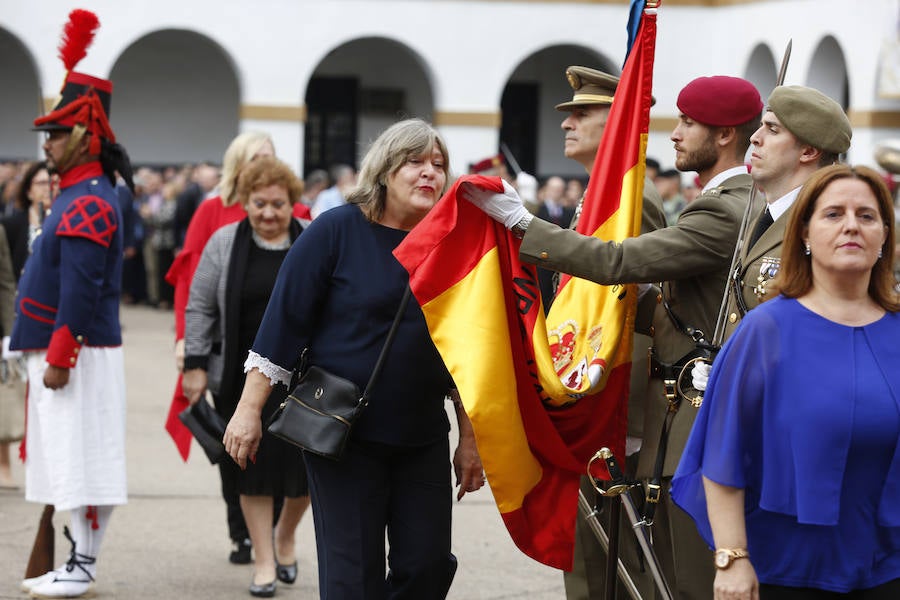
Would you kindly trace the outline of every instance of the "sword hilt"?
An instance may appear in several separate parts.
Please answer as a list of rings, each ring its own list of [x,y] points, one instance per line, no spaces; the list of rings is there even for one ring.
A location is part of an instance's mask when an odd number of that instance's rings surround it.
[[[603,496],[616,496],[625,492],[632,486],[626,479],[614,455],[609,448],[604,447],[595,453],[588,463],[587,473],[593,486],[597,493]],[[591,466],[598,460],[604,461],[607,470],[610,476],[610,482],[607,488],[600,487],[597,479],[593,476]]]

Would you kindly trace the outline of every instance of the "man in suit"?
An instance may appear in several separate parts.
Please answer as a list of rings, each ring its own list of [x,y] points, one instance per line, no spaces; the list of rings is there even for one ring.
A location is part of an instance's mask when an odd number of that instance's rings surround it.
[[[535,219],[516,225],[524,231],[520,254],[521,260],[604,284],[665,282],[656,300],[653,321],[653,363],[658,374],[663,365],[674,365],[695,349],[694,329],[712,334],[739,229],[752,182],[742,161],[763,107],[758,91],[744,79],[718,76],[695,79],[678,96],[679,122],[671,137],[675,143],[677,168],[684,171],[697,171],[704,191],[681,214],[675,224],[615,243],[584,235]],[[676,598],[706,598],[713,580],[712,558],[687,515],[673,506],[665,493],[658,503],[654,528],[655,545],[663,570]],[[642,440],[630,437],[627,445],[640,447],[637,476],[650,480],[657,460],[658,440],[672,397],[661,377],[648,378],[642,371],[646,390]],[[661,476],[671,476],[697,410],[688,407],[675,413],[669,449]],[[590,598],[600,598],[600,592],[591,588]],[[630,569],[635,580],[644,577]],[[667,488],[667,479],[661,482],[661,489]],[[645,598],[653,592],[641,589]]]
[[[566,227],[571,223],[574,216],[575,208],[564,204],[564,198],[566,183],[560,176],[551,176],[545,182],[542,188],[543,192],[540,199],[540,204],[535,214],[539,218],[556,224],[562,227]],[[545,312],[549,311],[554,296],[556,276],[553,272],[539,267],[537,272],[543,305]]]

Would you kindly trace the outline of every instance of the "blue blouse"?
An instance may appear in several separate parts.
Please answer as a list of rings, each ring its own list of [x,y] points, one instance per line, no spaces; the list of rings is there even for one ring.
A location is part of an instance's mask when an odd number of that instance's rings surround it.
[[[703,476],[720,484],[745,490],[747,536],[751,558],[760,582],[778,585],[815,588],[839,592],[869,588],[900,577],[900,364],[900,313],[891,313],[864,327],[848,327],[825,319],[792,299],[778,297],[757,307],[747,315],[714,362],[705,397],[672,484],[672,499],[692,516],[707,544],[713,544],[702,480]]]
[[[303,347],[309,347],[308,362],[354,382],[361,391],[365,388],[408,284],[408,274],[391,253],[405,237],[407,232],[368,222],[357,205],[345,205],[325,212],[312,222],[292,246],[280,269],[274,289],[252,348],[254,352],[289,371],[296,365]],[[406,446],[425,445],[447,435],[449,424],[444,407],[444,398],[452,386],[452,380],[429,335],[423,314],[415,298],[411,298],[380,376],[370,396],[369,404],[350,434],[357,439]]]

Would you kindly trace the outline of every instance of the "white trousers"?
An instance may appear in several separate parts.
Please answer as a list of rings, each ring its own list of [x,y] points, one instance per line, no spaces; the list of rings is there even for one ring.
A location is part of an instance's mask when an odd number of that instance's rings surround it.
[[[56,391],[43,387],[43,376],[46,369],[45,352],[29,353],[27,357],[29,384],[26,441],[26,500],[54,505],[57,511],[70,510],[78,506],[119,505],[127,503],[126,461],[125,454],[126,405],[123,352],[121,348],[96,348],[82,347],[76,367],[71,369],[68,385]]]

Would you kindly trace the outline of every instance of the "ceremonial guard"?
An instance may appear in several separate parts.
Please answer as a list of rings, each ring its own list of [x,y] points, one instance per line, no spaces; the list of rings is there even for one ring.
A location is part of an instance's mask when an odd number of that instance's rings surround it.
[[[60,175],[60,192],[47,215],[21,278],[10,348],[25,352],[30,383],[27,422],[26,499],[71,511],[71,524],[64,530],[72,545],[68,561],[54,571],[23,581],[23,588],[38,598],[79,597],[88,593],[95,576],[97,556],[113,507],[126,503],[125,426],[125,386],[120,324],[118,319],[123,250],[120,210],[114,186],[117,173],[132,187],[130,164],[123,148],[117,144],[108,120],[112,82],[71,70],[84,55],[99,23],[93,12],[75,10],[65,28],[60,53],[67,71],[60,98],[50,113],[35,120],[35,128],[47,134],[43,147],[49,168]]]
[[[765,205],[755,212],[748,228],[749,238],[743,241],[738,264],[729,289],[726,332],[729,337],[743,316],[767,297],[766,284],[777,274],[780,263],[782,241],[792,206],[803,184],[819,168],[838,162],[839,156],[849,150],[852,133],[851,125],[843,109],[837,102],[812,88],[801,86],[778,86],[770,95],[761,126],[752,136],[751,173],[754,181],[765,197]]]

